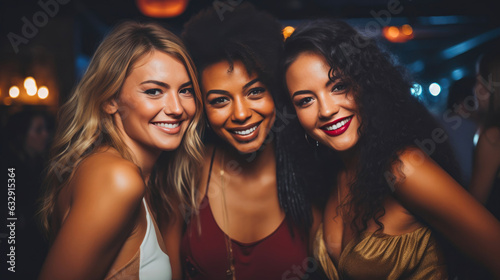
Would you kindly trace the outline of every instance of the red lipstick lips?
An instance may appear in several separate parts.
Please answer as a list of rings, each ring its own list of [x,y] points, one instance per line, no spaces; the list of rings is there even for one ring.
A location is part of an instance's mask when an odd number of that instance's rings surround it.
[[[353,115],[346,117],[336,120],[321,127],[321,128],[327,135],[332,136],[338,136],[344,133],[348,128],[352,120],[353,116]]]

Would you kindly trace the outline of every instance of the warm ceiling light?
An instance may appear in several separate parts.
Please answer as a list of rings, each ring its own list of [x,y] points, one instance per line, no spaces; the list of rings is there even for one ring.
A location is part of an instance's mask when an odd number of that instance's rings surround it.
[[[399,34],[399,29],[397,27],[393,26],[392,26],[388,28],[387,33],[388,36],[393,38],[397,38]]]
[[[389,41],[395,43],[403,43],[408,41],[409,40],[413,39],[413,30],[410,25],[405,25],[401,27],[392,26],[383,28],[382,32],[385,38]]]
[[[187,6],[189,0],[136,0],[136,3],[141,13],[149,17],[160,18],[176,17],[184,12]]]
[[[24,81],[24,85],[25,89],[34,88],[36,88],[36,83],[34,78],[32,77],[27,77]]]
[[[401,27],[401,31],[403,34],[408,36],[412,34],[413,33],[413,29],[412,28],[409,24],[406,24]]]
[[[283,32],[284,39],[286,39],[291,36],[295,29],[295,28],[291,26],[287,26],[283,29],[282,33]]]
[[[26,89],[27,94],[28,96],[32,96],[36,95],[37,91],[37,88],[35,87],[30,87]]]
[[[17,98],[19,96],[20,92],[19,88],[16,86],[12,86],[9,90],[9,96],[12,98]]]
[[[40,99],[46,99],[48,97],[49,93],[48,88],[44,86],[40,87],[38,91],[38,95]]]
[[[24,86],[28,95],[31,96],[32,96],[36,95],[37,91],[37,88],[35,79],[32,77],[27,77],[24,81]]]

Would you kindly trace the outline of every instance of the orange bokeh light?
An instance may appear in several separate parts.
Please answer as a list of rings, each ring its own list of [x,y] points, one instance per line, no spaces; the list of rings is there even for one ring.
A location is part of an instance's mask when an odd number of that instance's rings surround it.
[[[393,26],[392,26],[388,28],[387,32],[387,36],[394,38],[397,38],[399,34],[399,29],[397,27]]]
[[[407,24],[406,24],[401,27],[401,31],[403,34],[408,36],[413,34],[413,30],[411,26]]]
[[[292,35],[292,34],[295,30],[295,28],[291,26],[287,26],[282,30],[283,34],[285,40],[286,39]]]
[[[408,41],[409,40],[413,39],[413,30],[411,26],[406,24],[401,27],[391,26],[387,27],[387,26],[383,28],[382,33],[387,40],[394,43],[403,43]]]
[[[189,0],[136,0],[136,3],[141,13],[149,17],[160,18],[176,17],[184,12],[187,6]]]

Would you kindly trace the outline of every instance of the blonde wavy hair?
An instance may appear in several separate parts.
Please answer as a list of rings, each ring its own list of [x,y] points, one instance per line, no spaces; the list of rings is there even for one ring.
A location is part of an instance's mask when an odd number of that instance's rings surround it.
[[[44,194],[41,199],[39,215],[42,227],[49,238],[54,238],[57,226],[54,215],[57,198],[63,186],[69,182],[75,168],[81,160],[102,147],[111,147],[117,150],[122,157],[133,162],[130,152],[121,137],[112,117],[104,111],[103,105],[117,97],[126,78],[132,70],[134,65],[140,58],[157,50],[168,54],[180,60],[186,68],[193,85],[195,93],[196,113],[188,127],[180,145],[176,150],[162,153],[150,176],[147,191],[151,200],[153,214],[157,220],[170,221],[183,209],[196,209],[195,182],[202,157],[202,146],[201,135],[203,126],[201,93],[194,64],[180,39],[175,35],[157,24],[151,23],[138,23],[129,21],[116,26],[99,46],[94,55],[85,74],[68,101],[61,107],[58,117],[58,124],[51,152],[51,160],[44,183]]]

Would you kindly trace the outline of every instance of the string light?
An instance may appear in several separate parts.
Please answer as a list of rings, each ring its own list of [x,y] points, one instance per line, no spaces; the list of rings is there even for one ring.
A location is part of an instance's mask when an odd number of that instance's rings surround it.
[[[13,87],[10,87],[9,92],[9,96],[12,98],[17,98],[19,96],[20,92],[20,91],[19,87],[15,86],[11,86]]]
[[[31,96],[32,96],[36,95],[37,91],[37,88],[35,79],[32,77],[27,77],[24,81],[24,86],[28,95]]]
[[[48,97],[49,93],[48,88],[44,86],[43,86],[38,89],[38,97],[41,99],[46,99]]]

